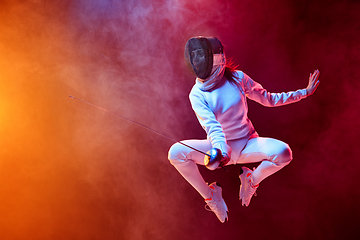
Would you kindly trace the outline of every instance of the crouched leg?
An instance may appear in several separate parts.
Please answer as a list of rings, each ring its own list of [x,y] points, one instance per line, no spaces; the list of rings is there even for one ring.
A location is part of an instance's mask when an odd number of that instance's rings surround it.
[[[179,143],[175,143],[170,149],[168,154],[168,158],[170,162],[187,181],[201,194],[204,199],[210,198],[210,192],[209,187],[201,175],[198,169],[197,164],[202,164],[204,156],[200,153],[195,151],[190,148],[183,145]],[[183,142],[184,143],[202,151],[206,151],[211,148],[211,144],[206,140],[188,140]]]
[[[287,165],[292,161],[292,152],[288,144],[278,140],[270,138],[263,138],[259,137],[250,140],[245,148],[241,154],[240,161],[243,162],[262,162],[254,171],[252,175],[252,179],[254,184],[255,185],[259,184],[262,180],[269,176],[278,171]]]

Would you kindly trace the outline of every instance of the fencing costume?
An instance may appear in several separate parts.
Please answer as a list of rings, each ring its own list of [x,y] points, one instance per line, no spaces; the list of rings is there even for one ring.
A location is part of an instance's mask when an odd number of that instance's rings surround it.
[[[284,167],[292,160],[291,150],[287,144],[276,139],[259,137],[247,115],[248,110],[246,98],[253,100],[265,106],[271,107],[280,106],[296,102],[308,96],[309,89],[302,89],[295,91],[283,93],[270,93],[247,75],[241,71],[233,71],[233,78],[228,80],[225,76],[226,66],[225,56],[222,51],[218,52],[206,50],[211,44],[192,44],[188,42],[184,52],[186,57],[188,54],[187,64],[198,77],[189,95],[192,107],[201,125],[207,134],[207,139],[201,140],[185,140],[184,143],[205,152],[212,148],[217,148],[230,157],[228,164],[261,162],[259,166],[253,171],[244,167],[240,177],[242,181],[239,195],[243,205],[248,206],[251,198],[259,184],[262,180]],[[202,177],[196,164],[203,164],[204,155],[177,143],[169,149],[169,160],[186,180],[202,195],[205,200],[210,199],[212,193],[209,187]],[[196,54],[191,55],[191,50],[196,51],[203,48],[208,52],[204,55],[201,70],[196,70],[191,56],[196,57]],[[206,75],[209,71],[207,65],[211,61],[207,60],[209,53],[213,53],[213,64],[210,75]],[[316,81],[319,73],[315,71],[310,77],[312,83]],[[220,221],[224,222],[223,212],[219,213],[212,209],[218,217]],[[318,82],[312,86],[317,88]],[[204,80],[198,76],[205,76]],[[200,37],[202,43],[204,38]]]

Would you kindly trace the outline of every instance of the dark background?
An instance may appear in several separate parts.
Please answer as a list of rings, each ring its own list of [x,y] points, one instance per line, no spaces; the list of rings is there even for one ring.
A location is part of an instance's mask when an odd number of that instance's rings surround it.
[[[360,3],[356,1],[297,1],[275,0],[271,1],[187,0],[126,1],[104,0],[0,0],[0,239],[28,239],[263,239],[358,239],[359,215],[359,125]],[[205,211],[203,199],[180,175],[167,159],[167,152],[173,142],[135,124],[68,97],[72,95],[122,115],[178,140],[206,137],[191,108],[188,97],[194,78],[183,63],[183,48],[189,38],[196,35],[216,36],[224,43],[227,55],[247,74],[271,92],[289,91],[307,87],[309,72],[319,69],[321,83],[314,95],[298,103],[278,108],[266,108],[249,100],[249,116],[261,136],[279,139],[288,143],[293,150],[294,160],[289,166],[262,182],[249,207],[242,207],[238,199],[240,165],[228,167],[229,171],[200,169],[207,182],[218,181],[223,187],[223,196],[229,208],[229,221],[222,225],[213,213]]]

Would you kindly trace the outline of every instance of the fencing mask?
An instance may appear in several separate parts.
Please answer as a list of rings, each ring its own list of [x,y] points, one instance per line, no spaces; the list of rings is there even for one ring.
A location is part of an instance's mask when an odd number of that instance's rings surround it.
[[[204,37],[198,36],[200,37],[194,37],[188,40],[185,46],[185,62],[190,71],[196,76],[201,79],[205,79],[209,77],[212,72],[213,66],[213,60],[214,54],[223,54],[223,46],[217,38],[213,37]]]

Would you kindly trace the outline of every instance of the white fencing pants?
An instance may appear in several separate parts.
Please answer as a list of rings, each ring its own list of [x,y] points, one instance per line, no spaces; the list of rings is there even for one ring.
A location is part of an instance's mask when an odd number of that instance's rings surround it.
[[[252,179],[254,186],[258,184],[264,179],[289,164],[292,159],[292,154],[291,150],[287,144],[281,141],[272,138],[254,137],[249,140],[247,139],[229,140],[227,143],[232,149],[231,159],[227,165],[232,164],[239,164],[261,162],[260,164],[253,173]],[[209,188],[205,181],[201,175],[196,164],[204,165],[204,154],[193,150],[179,143],[175,143],[169,150],[168,158],[171,163],[180,173],[202,196],[205,199],[210,197],[210,193]],[[209,140],[186,140],[182,142],[201,151],[206,152],[212,148],[212,146]]]

